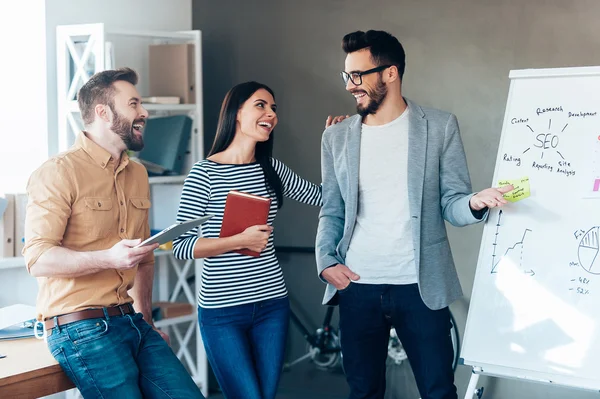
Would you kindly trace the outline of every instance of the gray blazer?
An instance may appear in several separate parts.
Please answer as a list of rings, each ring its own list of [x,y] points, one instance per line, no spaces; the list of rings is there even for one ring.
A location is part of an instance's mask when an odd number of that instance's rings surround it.
[[[416,263],[420,292],[425,304],[433,310],[444,308],[462,295],[461,289],[447,236],[445,220],[456,226],[463,226],[483,221],[487,215],[487,210],[473,213],[468,205],[472,194],[469,174],[456,116],[436,109],[424,108],[406,99],[409,111],[408,194]],[[323,197],[316,240],[316,258],[319,277],[324,269],[338,263],[344,264],[357,216],[360,140],[362,119],[358,114],[326,129],[322,138],[321,158]],[[328,283],[322,304],[337,304],[336,288]]]

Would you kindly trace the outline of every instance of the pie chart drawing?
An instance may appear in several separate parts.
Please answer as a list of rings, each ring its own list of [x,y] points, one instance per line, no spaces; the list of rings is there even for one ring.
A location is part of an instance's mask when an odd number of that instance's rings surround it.
[[[580,241],[578,250],[579,264],[588,272],[594,274],[600,274],[600,256],[599,233],[600,227],[595,226],[586,233]]]

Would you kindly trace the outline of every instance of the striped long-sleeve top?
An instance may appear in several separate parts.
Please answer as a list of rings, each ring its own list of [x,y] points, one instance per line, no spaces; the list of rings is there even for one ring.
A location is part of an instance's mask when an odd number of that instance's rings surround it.
[[[272,232],[265,249],[258,258],[230,252],[204,259],[200,287],[198,297],[199,305],[204,308],[218,308],[238,305],[276,298],[285,297],[287,293],[282,271],[276,257]],[[243,164],[222,164],[207,160],[202,160],[194,165],[187,177],[184,184],[176,221],[181,222],[211,214],[215,216],[201,226],[200,236],[206,238],[219,238],[227,194],[234,190],[272,198],[267,224],[272,225],[277,212],[278,201],[275,196],[268,191],[261,166],[257,163]],[[284,196],[311,205],[322,205],[321,187],[302,179],[281,162],[272,157],[272,164],[282,183]],[[173,241],[173,253],[177,259],[192,259],[195,245],[198,239],[198,226]]]

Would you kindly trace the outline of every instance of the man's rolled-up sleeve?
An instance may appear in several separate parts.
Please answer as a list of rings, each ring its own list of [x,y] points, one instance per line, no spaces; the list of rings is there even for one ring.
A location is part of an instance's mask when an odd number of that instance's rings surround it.
[[[67,223],[70,217],[75,189],[68,170],[59,159],[52,159],[45,163],[33,173],[29,179],[27,186],[28,202],[26,210],[25,227],[25,241],[22,253],[25,259],[28,271],[41,255],[51,248],[61,245]]]

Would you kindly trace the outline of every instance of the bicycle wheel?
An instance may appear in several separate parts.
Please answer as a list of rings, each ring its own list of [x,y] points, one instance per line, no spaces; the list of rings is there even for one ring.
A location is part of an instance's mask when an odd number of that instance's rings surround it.
[[[392,364],[399,365],[408,358],[401,342],[396,333],[394,327],[390,331],[390,336],[388,344],[388,359],[392,361]],[[452,366],[453,370],[456,370],[460,354],[460,343],[458,327],[452,313],[450,312],[451,329],[450,332],[453,350],[453,361]]]
[[[388,343],[388,359],[392,361],[394,365],[401,365],[403,361],[407,359],[407,355],[397,334],[395,328],[391,328],[390,333],[390,337]]]
[[[340,354],[341,354],[339,337],[333,329],[325,338],[324,347],[325,351],[323,352],[319,351],[319,349],[307,344],[307,352],[311,353],[311,359],[318,368],[324,370],[332,369],[336,367],[340,360]]]

